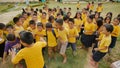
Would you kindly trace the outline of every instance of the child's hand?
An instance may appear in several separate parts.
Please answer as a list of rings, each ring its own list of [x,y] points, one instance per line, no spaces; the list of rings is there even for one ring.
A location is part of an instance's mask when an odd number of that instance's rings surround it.
[[[96,38],[96,40],[99,40],[99,38]]]
[[[16,54],[15,50],[13,48],[9,50],[9,54],[12,56]]]
[[[19,43],[15,45],[14,44],[13,48],[21,48],[21,44]]]
[[[96,51],[99,51],[99,49],[97,48],[93,49]]]

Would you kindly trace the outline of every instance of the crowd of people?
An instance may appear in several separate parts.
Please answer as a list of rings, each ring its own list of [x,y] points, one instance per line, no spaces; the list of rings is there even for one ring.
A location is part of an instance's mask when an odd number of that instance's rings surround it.
[[[111,52],[112,48],[114,48],[118,37],[120,33],[120,24],[119,26],[120,18],[120,14],[119,14],[114,18],[112,17],[113,13],[112,12],[108,12],[105,17],[102,17],[101,14],[104,10],[103,9],[102,3],[99,3],[95,11],[94,8],[94,2],[90,3],[88,3],[87,7],[83,8],[81,12],[80,9],[80,5],[79,1],[76,7],[76,13],[73,18],[71,10],[73,8],[69,7],[60,8],[60,6],[58,6],[54,8],[50,8],[45,4],[42,9],[38,9],[38,8],[35,9],[31,7],[24,8],[21,10],[23,10],[22,14],[18,17],[14,17],[13,19],[14,25],[9,24],[7,25],[0,23],[0,56],[2,59],[2,64],[6,63],[6,58],[9,54],[12,56],[11,61],[14,64],[18,64],[13,67],[20,66],[18,67],[23,67],[23,63],[24,61],[27,67],[28,68],[45,68],[44,54],[46,54],[45,52],[46,50],[48,55],[48,59],[49,63],[52,59],[57,59],[56,57],[56,53],[59,53],[63,58],[63,63],[67,63],[67,57],[71,57],[66,55],[66,49],[71,46],[73,56],[76,56],[77,52],[77,48],[76,46],[77,40],[81,42],[82,44],[81,48],[83,48],[89,52],[91,47],[92,49],[91,53],[92,52],[90,64],[95,68],[98,68],[98,63],[106,54]]]

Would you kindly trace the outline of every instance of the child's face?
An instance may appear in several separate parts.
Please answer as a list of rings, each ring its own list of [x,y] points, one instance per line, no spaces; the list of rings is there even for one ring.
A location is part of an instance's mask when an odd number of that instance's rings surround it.
[[[103,26],[103,32],[102,30],[103,34],[106,34],[104,35],[111,33],[106,30],[106,27]]]
[[[71,29],[74,25],[73,22],[69,21],[69,26]]]
[[[109,23],[110,21],[110,19],[108,17],[106,20],[106,23]]]
[[[118,25],[119,24],[119,20],[118,19],[114,19],[113,23],[114,25]]]
[[[42,31],[43,27],[42,29],[42,26],[37,26],[38,31]]]
[[[80,18],[81,16],[78,12],[77,14],[77,18]]]
[[[96,15],[95,13],[95,18],[98,18],[99,16],[98,12]]]
[[[55,24],[57,29],[61,29],[62,26],[57,23]]]
[[[14,29],[10,28],[8,28],[5,30],[9,33],[7,34],[13,34],[14,33]]]
[[[88,17],[87,19],[88,23],[91,23],[93,21]]]
[[[42,18],[46,18],[46,14],[42,14]]]
[[[33,16],[32,19],[32,20],[36,21],[37,20],[37,16]]]
[[[29,26],[33,29],[35,29],[35,25],[33,24],[32,24]]]

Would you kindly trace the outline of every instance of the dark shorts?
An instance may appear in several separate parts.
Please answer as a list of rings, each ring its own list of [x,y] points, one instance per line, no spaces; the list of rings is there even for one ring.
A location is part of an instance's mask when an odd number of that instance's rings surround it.
[[[111,42],[111,43],[109,47],[110,48],[114,48],[117,40],[117,37],[112,36],[111,39],[112,37]]]
[[[81,37],[81,41],[82,43],[86,48],[91,47],[92,47],[92,44],[94,40],[94,35],[88,35],[82,34]]]
[[[106,54],[107,53],[103,53],[98,51],[94,53],[92,58],[93,58],[94,61],[99,62]]]
[[[3,58],[3,55],[5,46],[5,42],[4,42],[0,44],[0,57]]]

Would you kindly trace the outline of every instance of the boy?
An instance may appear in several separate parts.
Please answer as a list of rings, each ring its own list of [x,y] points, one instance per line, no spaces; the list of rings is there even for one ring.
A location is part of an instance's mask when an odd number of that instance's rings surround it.
[[[99,3],[97,8],[96,9],[96,10],[100,15],[103,10],[103,8],[102,3]]]
[[[16,38],[14,34],[8,34],[7,36],[7,40],[5,44],[5,46],[3,58],[3,63],[6,63],[6,60],[7,54],[11,48],[17,48],[18,51],[20,48],[20,40],[17,38]]]
[[[38,42],[34,43],[34,39],[32,33],[28,32],[25,32],[25,31],[21,33],[20,36],[20,41],[21,43],[25,48],[22,49],[16,54],[14,50],[12,49],[11,53],[12,57],[12,63],[14,64],[18,64],[20,60],[21,61],[23,58],[25,60],[27,67],[28,68],[43,68],[44,64],[44,60],[42,54],[42,48],[46,46],[46,42],[41,38],[41,42]]]
[[[76,53],[76,39],[79,35],[78,36],[78,32],[74,25],[74,20],[75,19],[71,18],[69,20],[69,29],[68,42],[68,47],[71,46],[73,51],[73,54],[75,57]]]
[[[16,24],[14,25],[15,31],[15,36],[18,37],[19,37],[19,33],[24,30],[23,25],[22,27],[22,22],[19,21],[21,20],[17,17],[14,17],[13,22]]]
[[[30,20],[29,23],[29,28],[28,26],[27,31],[30,31],[33,35],[34,37],[36,29],[36,24],[34,20]]]
[[[55,60],[56,49],[57,43],[57,39],[58,35],[56,30],[54,28],[53,30],[52,23],[47,23],[46,26],[46,33],[47,41],[48,45],[47,43],[48,47],[48,52],[49,62],[52,58],[53,57],[54,57]],[[54,54],[52,57],[52,51]]]
[[[6,28],[7,34],[14,34],[14,27],[11,25],[6,25]]]
[[[92,61],[91,59],[92,63],[91,64],[96,68],[98,68],[98,63],[106,54],[108,52],[109,46],[111,42],[111,33],[113,30],[113,26],[109,24],[105,24],[104,26],[103,24],[103,34],[104,34],[102,38],[98,44],[98,48],[94,48],[95,52],[92,57]]]
[[[58,32],[59,36],[58,35],[59,42],[58,46],[60,49],[60,54],[62,55],[63,59],[63,63],[66,63],[67,62],[67,58],[66,54],[65,54],[68,43],[68,37],[69,33],[68,35],[68,30],[66,30],[63,26],[63,20],[61,19],[57,19],[56,22],[56,27],[58,28]]]
[[[120,33],[120,29],[119,22],[118,18],[114,18],[113,23],[112,24],[114,29],[112,33],[111,34],[112,38],[111,36],[112,40],[111,43],[109,47],[109,51],[111,51],[112,48],[114,48],[117,40],[117,36],[118,37]]]
[[[40,41],[41,36],[43,38],[46,34],[44,29],[43,28],[43,24],[39,22],[38,24],[37,22],[37,28],[35,32],[35,38],[36,42]]]
[[[93,12],[94,8],[94,3],[93,1],[90,5],[90,12],[89,10],[90,14]]]

